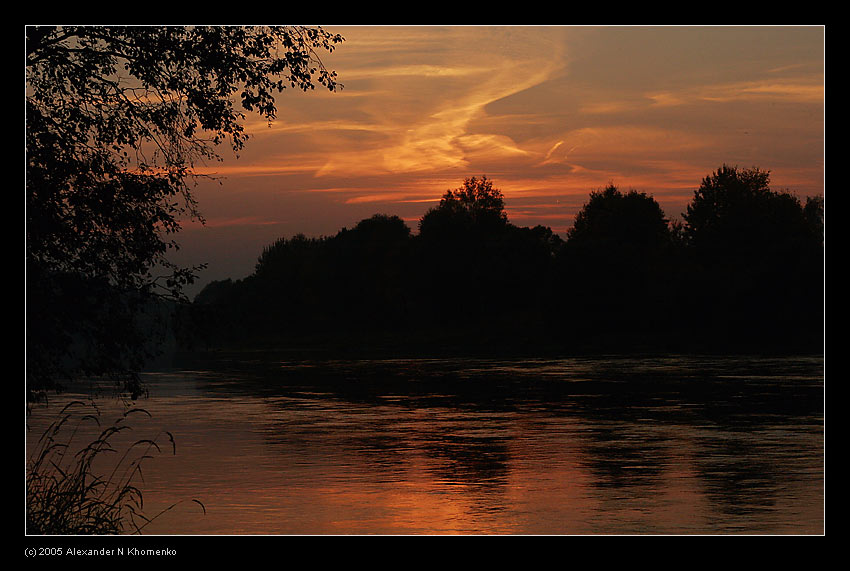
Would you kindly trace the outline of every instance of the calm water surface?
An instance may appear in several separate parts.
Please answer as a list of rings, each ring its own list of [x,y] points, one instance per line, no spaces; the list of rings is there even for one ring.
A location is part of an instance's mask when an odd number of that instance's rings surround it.
[[[820,534],[824,532],[824,386],[822,358],[611,358],[548,360],[411,360],[290,362],[260,355],[196,364],[190,369],[145,374],[151,395],[136,402],[152,416],[132,415],[133,438],[161,438],[163,453],[145,461],[142,474],[145,513],[150,516],[180,501],[146,528],[145,534],[207,534]],[[65,402],[85,395],[65,394],[35,408],[28,419],[28,447]],[[113,397],[101,396],[94,400],[104,420],[119,415],[122,404]],[[161,433],[173,433],[177,454]],[[191,499],[203,502],[206,514]]]

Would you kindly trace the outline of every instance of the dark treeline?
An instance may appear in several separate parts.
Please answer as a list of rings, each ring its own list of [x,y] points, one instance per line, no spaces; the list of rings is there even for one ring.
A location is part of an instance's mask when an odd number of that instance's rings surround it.
[[[321,349],[352,352],[387,351],[403,354],[507,352],[740,351],[803,352],[823,349],[823,199],[810,197],[804,203],[791,194],[770,190],[768,172],[724,166],[703,180],[680,222],[670,222],[652,196],[611,186],[591,193],[564,240],[547,227],[518,227],[507,221],[502,194],[487,177],[467,179],[459,189],[447,191],[440,202],[421,218],[417,235],[397,216],[378,214],[332,236],[282,238],[265,248],[251,277],[212,282],[179,314],[179,340],[188,349],[232,348]]]

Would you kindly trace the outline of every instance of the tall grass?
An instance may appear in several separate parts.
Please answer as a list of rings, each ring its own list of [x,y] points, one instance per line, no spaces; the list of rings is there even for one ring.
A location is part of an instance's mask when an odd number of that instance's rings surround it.
[[[94,404],[74,400],[63,408],[55,421],[45,429],[27,460],[26,488],[27,496],[27,534],[96,535],[141,533],[148,524],[180,503],[173,504],[151,518],[144,515],[143,495],[137,483],[142,477],[142,464],[156,453],[163,453],[159,440],[167,438],[172,454],[176,454],[176,446],[172,433],[163,430],[155,439],[140,439],[127,445],[117,444],[123,451],[113,445],[119,434],[130,429],[129,419],[135,415],[150,415],[145,409],[127,407],[119,418],[105,429],[101,429],[100,412]],[[91,440],[90,428],[101,431]],[[205,513],[203,504],[199,500],[190,500],[201,506]],[[90,438],[81,437],[87,431]]]

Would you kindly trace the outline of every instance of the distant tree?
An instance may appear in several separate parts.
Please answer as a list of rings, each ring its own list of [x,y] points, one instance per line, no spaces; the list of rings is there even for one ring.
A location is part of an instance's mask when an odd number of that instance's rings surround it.
[[[408,258],[411,236],[411,230],[402,219],[395,215],[377,214],[360,222],[352,229],[343,229],[328,244],[331,254],[332,282],[338,285],[333,289],[333,298],[338,305],[337,314],[346,318],[343,322],[337,323],[338,327],[345,329],[372,330],[381,330],[391,327],[403,327],[406,313],[409,262]]]
[[[233,343],[283,339],[318,342],[322,346],[369,349],[371,340],[390,340],[405,349],[467,351],[564,349],[606,351],[653,350],[804,350],[817,347],[823,324],[823,198],[809,198],[804,205],[791,194],[770,191],[766,173],[724,168],[703,181],[682,221],[669,222],[655,198],[634,189],[624,193],[613,185],[591,193],[564,241],[547,227],[517,227],[507,221],[502,195],[487,179],[467,179],[460,189],[448,191],[439,204],[423,216],[418,237],[396,216],[376,215],[330,237],[281,239],[263,250],[254,274],[241,281],[212,283],[195,300],[202,309],[217,305],[218,313],[198,313],[202,333],[219,331],[218,340]]]
[[[495,315],[500,310],[498,283],[500,269],[499,246],[508,227],[503,195],[486,176],[466,178],[459,188],[446,191],[437,206],[428,210],[420,220],[416,245],[415,282],[420,301],[422,319],[440,322],[440,327],[471,319],[478,320]],[[463,298],[463,303],[453,302],[454,298]]]
[[[805,208],[796,196],[786,192],[776,192],[769,188],[769,171],[762,171],[757,168],[745,169],[723,165],[720,169],[703,179],[685,213],[686,231],[689,243],[702,263],[712,266],[751,266],[763,261],[771,265],[775,262],[787,262],[816,253],[823,240],[823,213],[822,200],[817,197],[808,199]]]
[[[355,244],[364,257],[373,260],[391,254],[395,254],[399,248],[403,247],[410,237],[410,229],[402,219],[394,215],[376,214],[371,217],[360,221],[352,230],[343,230],[338,234],[338,238],[344,237]]]
[[[343,228],[335,236],[314,238],[299,234],[289,238],[280,238],[263,249],[252,275],[238,282],[213,282],[200,293],[184,321],[191,326],[208,323],[221,332],[214,337],[216,341],[261,340],[268,342],[315,339],[320,336],[362,333],[400,324],[404,313],[408,246],[411,238],[409,227],[397,216],[378,214],[357,223],[353,229]],[[195,336],[203,343],[209,335],[200,329]]]
[[[805,218],[809,226],[810,231],[815,240],[820,242],[823,246],[824,234],[824,201],[823,196],[815,196],[813,197],[807,197],[806,202],[803,208]]]
[[[670,226],[660,205],[650,196],[635,190],[623,192],[612,184],[601,190],[592,192],[588,201],[577,214],[561,254],[561,279],[564,283],[566,310],[573,319],[581,324],[576,328],[582,332],[603,333],[613,340],[619,332],[653,331],[659,328],[669,301],[668,293],[673,240]]]
[[[501,190],[494,188],[492,181],[485,176],[479,178],[473,177],[465,179],[462,186],[453,190],[447,190],[436,207],[429,210],[422,218],[419,225],[420,235],[425,236],[443,232],[463,232],[475,229],[488,232],[503,228],[507,222],[507,216],[504,209],[504,198]]]
[[[600,191],[591,192],[589,200],[577,214],[573,225],[568,232],[567,239],[572,248],[592,248],[628,257],[647,251],[653,251],[666,246],[670,239],[670,227],[663,211],[658,203],[651,197],[643,193],[633,190],[624,193],[612,184]]]
[[[318,257],[316,253],[323,247],[326,238],[312,238],[300,233],[288,238],[280,238],[270,245],[264,248],[255,266],[254,276],[263,280],[280,284],[286,281],[296,281],[304,276],[299,275],[310,264],[312,260]]]
[[[541,328],[548,325],[558,328],[562,325],[557,322],[552,299],[561,294],[553,280],[557,257],[563,245],[563,240],[548,227],[540,225],[532,227],[521,227],[509,223],[496,250],[493,262],[495,267],[494,284],[498,286],[499,304],[505,311],[503,319],[507,328],[517,340],[537,338],[542,334]]]
[[[688,246],[697,267],[693,288],[696,302],[693,307],[694,316],[705,330],[718,336],[743,335],[752,339],[772,339],[777,343],[821,332],[822,320],[822,293],[823,217],[822,200],[816,197],[808,199],[805,206],[792,193],[771,191],[769,172],[757,168],[745,169],[725,165],[703,179],[684,215]]]
[[[194,298],[194,303],[201,305],[214,305],[226,302],[234,287],[237,287],[238,281],[234,282],[230,277],[224,280],[214,280],[206,285]]]
[[[343,39],[319,28],[285,27],[127,27],[35,26],[26,28],[27,342],[28,384],[32,390],[67,377],[114,374],[129,378],[145,358],[138,350],[147,334],[139,329],[139,314],[158,296],[182,300],[182,287],[193,280],[196,268],[179,268],[168,261],[167,252],[178,246],[173,238],[184,215],[202,218],[190,190],[197,162],[220,159],[215,148],[226,143],[237,153],[248,139],[242,123],[246,112],[256,112],[270,121],[276,117],[275,94],[289,87],[309,91],[317,83],[335,91],[336,75],[323,66],[316,52],[331,49]]]
[[[760,247],[761,243],[771,238],[763,232],[779,228],[770,222],[770,211],[782,198],[769,189],[769,173],[756,168],[740,170],[736,167],[724,166],[703,179],[685,213],[686,231],[691,246],[704,257],[713,256],[728,260],[743,248]],[[767,222],[770,227],[766,227],[759,222]]]

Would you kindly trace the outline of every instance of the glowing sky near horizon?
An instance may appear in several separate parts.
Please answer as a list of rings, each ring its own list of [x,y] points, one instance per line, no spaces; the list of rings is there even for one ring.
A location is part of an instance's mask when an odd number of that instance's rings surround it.
[[[820,27],[354,27],[324,26],[346,38],[333,53],[321,56],[327,67],[336,71],[344,88],[336,93],[287,91],[278,98],[278,119],[271,125],[250,116],[246,127],[252,138],[237,159],[223,150],[224,160],[202,170],[222,177],[220,184],[204,183],[195,189],[207,226],[187,225],[181,235],[180,263],[209,263],[198,285],[228,277],[238,279],[250,274],[262,248],[280,236],[331,235],[375,213],[397,214],[415,231],[418,219],[450,188],[457,188],[466,177],[486,175],[504,192],[509,221],[521,226],[546,225],[562,236],[592,191],[611,184],[652,194],[670,218],[679,218],[703,177],[724,164],[770,169],[772,189],[788,190],[802,197],[824,193],[824,29]]]

